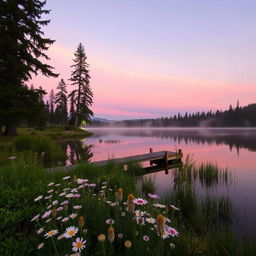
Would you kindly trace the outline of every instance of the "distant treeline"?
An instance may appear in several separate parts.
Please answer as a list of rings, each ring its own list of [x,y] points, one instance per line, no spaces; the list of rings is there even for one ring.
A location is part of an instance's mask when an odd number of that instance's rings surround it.
[[[229,109],[225,111],[218,110],[215,112],[211,111],[205,112],[190,113],[186,113],[183,115],[179,113],[176,115],[169,117],[164,117],[153,119],[144,119],[128,120],[113,122],[108,122],[94,121],[92,126],[115,126],[120,127],[124,126],[131,127],[142,127],[146,126],[155,127],[214,127],[256,127],[256,104],[251,104],[244,107],[240,107],[238,102],[236,107],[234,108],[230,105]]]

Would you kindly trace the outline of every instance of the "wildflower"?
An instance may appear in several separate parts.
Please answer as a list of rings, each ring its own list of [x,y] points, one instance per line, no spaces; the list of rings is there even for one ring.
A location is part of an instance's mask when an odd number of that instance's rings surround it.
[[[112,219],[107,219],[106,221],[106,225],[107,224],[111,225],[115,223],[116,222]]]
[[[103,234],[99,234],[101,235],[98,235],[98,241],[100,242],[104,242],[106,238],[107,237]]]
[[[37,248],[38,250],[42,248],[43,248],[44,244],[44,242],[43,242],[39,244]]]
[[[50,182],[47,186],[49,187],[54,185],[54,182]]]
[[[127,214],[123,211],[121,213],[122,218],[123,217]]]
[[[44,236],[47,238],[52,237],[58,233],[58,230],[49,230],[51,231],[47,232]]]
[[[146,235],[144,235],[143,238],[143,240],[147,242],[148,241],[150,240],[148,236]]]
[[[145,225],[145,221],[144,217],[135,217],[136,223],[140,225]]]
[[[31,220],[31,222],[32,222],[39,219],[40,215],[41,214],[38,214],[34,216]]]
[[[10,160],[15,160],[16,158],[16,156],[11,156],[7,158]]]
[[[79,205],[72,206],[74,207],[72,208],[77,210],[82,208],[82,206],[80,205]]]
[[[147,204],[147,200],[145,200],[141,198],[136,198],[132,201],[137,205],[146,205]]]
[[[48,199],[52,198],[52,195],[48,195],[50,196],[46,196],[45,199],[48,200]]]
[[[36,202],[42,199],[44,197],[41,195],[36,198],[33,200]]]
[[[56,218],[56,220],[60,220],[64,217],[60,216]]]
[[[133,243],[129,240],[127,240],[124,242],[124,246],[129,249],[130,247],[131,249],[132,244]]]
[[[157,232],[162,236],[163,236],[166,234],[165,221],[166,223],[165,217],[161,214],[160,213],[157,217]]]
[[[117,199],[120,203],[123,199],[123,192],[122,188],[119,188],[117,191]]]
[[[51,204],[47,206],[48,211],[50,208],[51,210],[52,205]]]
[[[79,194],[74,194],[73,197],[76,198],[80,198],[81,195]]]
[[[152,205],[155,207],[158,208],[166,208],[166,206],[162,204],[157,203]]]
[[[35,232],[37,232],[37,234],[41,234],[44,230],[45,229],[41,228]]]
[[[170,243],[170,247],[173,248],[175,248],[175,244],[174,243]]]
[[[79,191],[75,188],[71,190],[71,193],[77,193]]]
[[[159,196],[155,194],[148,193],[148,197],[152,199],[159,199]]]
[[[88,184],[89,187],[96,187],[96,184],[92,183],[93,184]]]
[[[69,201],[65,200],[67,201],[63,201],[61,204],[61,205],[65,205],[69,204]]]
[[[67,176],[63,177],[63,181],[64,180],[70,179],[70,176]]]
[[[111,225],[108,229],[108,238],[109,242],[113,243],[111,242],[113,242],[115,238],[115,234],[114,229]]]
[[[45,223],[47,223],[51,221],[53,219],[50,218],[46,220]]]
[[[43,214],[42,219],[46,218],[50,216],[52,211],[50,210],[47,211]]]
[[[156,223],[156,219],[152,217],[148,217],[150,218],[146,218],[146,221],[151,224],[155,224]]]
[[[136,210],[135,212],[135,216],[138,217],[144,216],[146,212],[144,211]]]
[[[108,183],[106,182],[102,182],[103,185],[106,185]]]
[[[54,185],[56,186],[54,187],[58,187],[62,184],[59,183]]]
[[[64,235],[62,234],[58,236],[57,239],[58,240],[60,240],[64,238]]]
[[[76,238],[75,242],[72,243],[73,248],[71,249],[75,252],[77,252],[77,251],[81,252],[81,250],[83,250],[86,246],[85,247],[86,240],[83,240],[83,238]]]
[[[115,202],[113,203],[109,204],[113,207],[117,206],[117,203]]]
[[[72,198],[73,196],[73,194],[71,193],[68,194],[64,197],[68,198]]]
[[[78,228],[73,226],[66,228],[66,232],[65,230],[64,237],[66,238],[70,238],[74,236],[75,236],[78,231]]]
[[[85,225],[85,221],[83,216],[80,216],[79,221],[79,227],[81,228]]]
[[[77,179],[77,183],[80,184],[87,183],[88,181],[88,179]]]
[[[123,238],[123,234],[122,233],[118,233],[118,238],[121,239]]]
[[[73,213],[68,216],[72,219],[76,218],[78,214],[74,213]]]
[[[52,203],[52,205],[57,205],[58,204],[58,200],[54,200]]]
[[[166,222],[170,223],[172,221],[170,219],[166,217]]]
[[[110,201],[105,201],[107,202],[105,203],[112,204],[112,202]]]
[[[67,193],[63,192],[60,194],[58,195],[62,197],[66,195],[66,194]]]
[[[128,209],[130,212],[134,212],[135,208],[134,201],[134,195],[133,194],[129,194],[128,197],[127,203],[128,205]]]
[[[60,211],[61,211],[65,208],[62,207],[59,207],[55,210]]]
[[[167,231],[170,236],[174,237],[179,235],[179,232],[175,229],[171,227],[167,226]]]
[[[69,217],[66,217],[62,219],[62,222],[67,222],[69,219]]]
[[[48,190],[47,193],[51,193],[55,190],[52,189],[50,190]]]
[[[170,205],[171,208],[175,210],[179,211],[180,209],[173,205]]]
[[[63,191],[65,191],[65,192],[70,190],[72,188],[64,188]]]

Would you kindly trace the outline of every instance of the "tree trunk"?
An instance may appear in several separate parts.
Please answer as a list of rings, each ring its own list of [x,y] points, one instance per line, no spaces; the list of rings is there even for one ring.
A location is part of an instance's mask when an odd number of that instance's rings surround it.
[[[14,124],[10,124],[6,125],[4,133],[5,136],[12,136],[17,135],[17,125],[13,123]]]

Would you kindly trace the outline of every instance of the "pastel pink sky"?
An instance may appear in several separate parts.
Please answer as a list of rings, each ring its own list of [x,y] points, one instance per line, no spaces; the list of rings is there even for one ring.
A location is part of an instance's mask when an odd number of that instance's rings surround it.
[[[174,17],[162,9],[162,15],[154,23],[150,21],[150,16],[161,15],[155,11],[152,1],[147,7],[145,6],[137,13],[139,6],[135,2],[119,4],[111,0],[112,8],[106,12],[103,24],[98,12],[102,11],[102,6],[89,1],[91,10],[89,16],[85,16],[77,7],[72,6],[74,15],[65,20],[66,15],[70,14],[68,1],[63,1],[63,6],[59,6],[55,3],[49,3],[47,7],[53,11],[50,16],[51,22],[45,30],[46,35],[57,40],[48,52],[50,63],[60,75],[57,79],[44,77],[40,75],[33,79],[32,83],[37,87],[41,85],[47,92],[55,88],[62,77],[69,84],[73,54],[79,42],[84,44],[90,66],[91,86],[94,96],[93,110],[95,116],[111,119],[124,119],[169,116],[173,114],[206,110],[227,109],[231,103],[235,105],[238,99],[241,106],[256,102],[256,55],[255,51],[256,35],[252,30],[252,19],[256,19],[250,11],[252,7],[246,0],[247,8],[238,5],[230,9],[229,17],[222,17],[222,23],[217,16],[207,15],[203,12],[215,11],[217,15],[218,11],[223,11],[223,6],[215,5],[214,9],[202,1],[200,8],[189,9],[192,21],[183,18],[178,1],[174,1],[173,6],[167,1],[160,1],[165,8],[169,7]],[[134,13],[126,13],[125,8],[133,9]],[[173,32],[166,34],[166,29]],[[238,13],[239,7],[243,17]],[[226,22],[225,18],[233,20]],[[189,8],[189,2],[185,1]],[[73,89],[68,85],[69,90]]]

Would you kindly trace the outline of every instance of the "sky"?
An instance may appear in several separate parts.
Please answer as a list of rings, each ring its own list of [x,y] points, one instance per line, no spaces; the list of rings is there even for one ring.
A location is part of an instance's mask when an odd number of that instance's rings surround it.
[[[227,109],[231,103],[234,107],[238,99],[241,106],[256,102],[256,1],[250,0],[119,0],[58,0],[48,0],[46,6],[51,12],[47,17],[52,21],[43,30],[46,36],[57,41],[46,51],[51,60],[47,62],[55,68],[55,72],[60,74],[58,78],[49,78],[39,75],[30,82],[36,87],[41,86],[48,92],[52,89],[56,91],[56,86],[62,77],[67,82],[69,92],[73,88],[69,83],[72,61],[76,48],[80,42],[84,45],[90,67],[91,87],[94,95],[92,108],[95,117],[105,118],[115,120],[142,118],[153,118],[181,113],[222,109]]]

